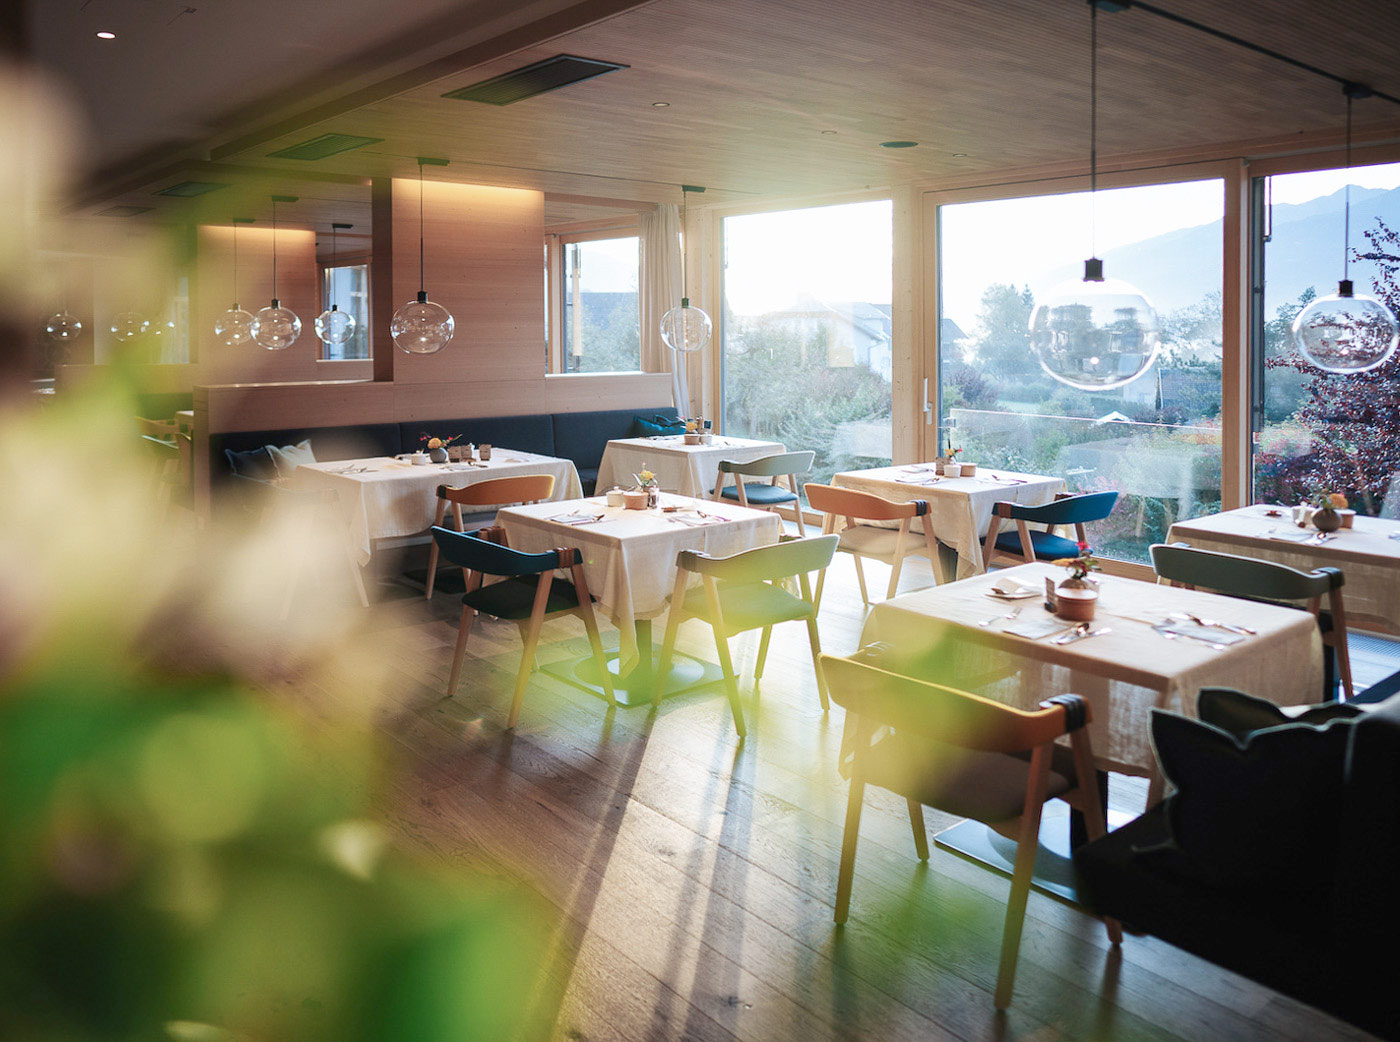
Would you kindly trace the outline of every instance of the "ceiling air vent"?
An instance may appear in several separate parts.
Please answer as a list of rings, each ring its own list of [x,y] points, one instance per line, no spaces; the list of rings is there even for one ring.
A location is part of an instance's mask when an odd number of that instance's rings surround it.
[[[504,106],[618,69],[629,68],[625,65],[561,54],[471,85],[446,93],[443,97]]]
[[[193,181],[186,181],[168,187],[156,193],[158,195],[188,198],[198,196],[230,186],[226,183],[220,183]]]
[[[115,205],[97,212],[96,216],[128,217],[148,212],[153,208],[129,205]]]
[[[270,157],[312,161],[320,160],[339,153],[383,141],[385,139],[338,133],[328,133],[323,135],[277,151],[266,154]]]

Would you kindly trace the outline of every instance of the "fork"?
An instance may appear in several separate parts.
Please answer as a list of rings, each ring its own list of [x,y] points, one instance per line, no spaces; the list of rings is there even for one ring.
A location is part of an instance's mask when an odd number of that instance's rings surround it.
[[[1217,643],[1203,637],[1189,636],[1154,627],[1154,631],[1164,638],[1170,640],[1187,639],[1215,650],[1225,650],[1227,645]]]
[[[1021,612],[1023,606],[1017,606],[1007,613],[1003,615],[998,615],[979,621],[976,625],[984,627],[1000,619],[1005,619],[1009,620],[1017,618]]]
[[[1173,618],[1179,618],[1191,621],[1202,627],[1214,627],[1246,635],[1257,635],[1258,631],[1246,626],[1205,619],[1192,613],[1182,612],[1171,613]]]

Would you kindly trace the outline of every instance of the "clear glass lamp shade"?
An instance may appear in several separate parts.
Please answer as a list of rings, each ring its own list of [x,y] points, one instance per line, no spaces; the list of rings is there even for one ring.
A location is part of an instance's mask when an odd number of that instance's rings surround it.
[[[114,316],[110,324],[110,331],[119,342],[127,342],[146,333],[150,325],[149,320],[137,312],[123,312]]]
[[[1030,322],[1031,345],[1043,369],[1055,379],[1071,387],[1088,391],[1106,390],[1123,386],[1147,373],[1158,355],[1161,340],[1158,316],[1147,298],[1132,285],[1117,279],[1070,280],[1055,287],[1035,309]]]
[[[267,350],[282,350],[292,345],[300,335],[302,324],[300,318],[291,310],[280,306],[280,301],[274,298],[269,307],[262,308],[257,314],[252,329],[253,340]]]
[[[683,299],[681,306],[668,310],[661,318],[660,331],[663,342],[672,350],[683,353],[699,351],[709,343],[712,335],[712,321],[703,309],[691,306],[688,299]]]
[[[1400,334],[1395,317],[1388,308],[1373,298],[1340,291],[1351,287],[1345,283],[1336,294],[1316,299],[1297,315],[1292,327],[1293,341],[1299,352],[1310,364],[1325,372],[1345,374],[1364,372],[1378,367],[1394,354]]]
[[[356,326],[356,321],[353,315],[339,311],[337,306],[333,305],[315,319],[314,326],[317,337],[323,342],[329,345],[342,345],[353,336]]]
[[[390,328],[392,339],[398,348],[409,354],[431,354],[440,351],[453,339],[455,320],[445,307],[428,300],[425,292],[420,291],[416,300],[401,306],[392,317]]]
[[[235,304],[218,317],[214,327],[216,337],[221,345],[228,347],[236,347],[253,341],[253,328],[256,320],[252,314]]]
[[[45,332],[52,340],[66,342],[74,340],[81,335],[83,328],[81,321],[67,313],[65,309],[47,318]]]

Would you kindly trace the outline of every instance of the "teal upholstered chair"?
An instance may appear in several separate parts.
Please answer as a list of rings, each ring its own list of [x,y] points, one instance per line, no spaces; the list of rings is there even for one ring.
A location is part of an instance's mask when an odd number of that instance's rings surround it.
[[[592,603],[577,549],[561,548],[544,553],[528,554],[479,536],[504,537],[501,529],[485,529],[475,534],[455,532],[437,525],[430,530],[443,558],[467,571],[467,586],[448,686],[448,698],[455,693],[472,623],[476,611],[517,623],[522,633],[523,651],[506,727],[516,726],[534,660],[543,621],[563,615],[576,615],[583,621],[609,702],[613,702],[614,695]],[[555,577],[555,570],[569,570],[573,581]],[[501,581],[483,585],[486,576],[499,577]]]
[[[1083,813],[1091,839],[1106,833],[1089,739],[1090,706],[1081,696],[1068,694],[1049,698],[1027,711],[955,689],[881,670],[868,648],[849,658],[822,656],[833,699],[847,710],[847,734],[853,734],[850,785],[836,895],[835,922],[846,923],[854,878],[854,862],[866,786],[873,785],[906,797],[918,859],[930,857],[921,807],[926,804],[955,815],[979,820],[1018,842],[1005,922],[995,997],[996,1009],[1006,1009],[1010,1002],[1044,802],[1058,797]],[[1106,920],[1109,939],[1116,946],[1122,939],[1118,922]],[[1056,743],[1068,735],[1069,748]]]
[[[1155,544],[1150,547],[1151,560],[1157,576],[1179,586],[1198,587],[1230,596],[1274,602],[1306,602],[1306,607],[1318,621],[1323,643],[1329,652],[1324,697],[1329,700],[1335,698],[1337,672],[1347,701],[1354,697],[1353,681],[1347,644],[1347,626],[1342,594],[1343,572],[1333,566],[1304,571],[1274,562],[1192,547],[1182,544]],[[1322,611],[1321,604],[1324,595],[1328,601],[1328,610]]]
[[[984,544],[984,561],[989,566],[997,559],[1009,559],[1019,563],[1078,556],[1077,542],[1087,542],[1084,525],[1108,517],[1116,503],[1118,492],[1110,492],[1058,496],[1055,501],[1039,506],[1024,506],[1009,502],[996,502]],[[1072,540],[1056,534],[1056,527],[1073,525],[1077,540]],[[1001,531],[1005,520],[1015,521],[1015,530]],[[1030,524],[1044,524],[1045,529],[1031,529]]]
[[[762,676],[773,625],[788,621],[806,621],[820,700],[824,713],[830,706],[820,660],[820,645],[816,621],[817,606],[812,595],[809,574],[828,568],[839,541],[835,534],[787,541],[753,549],[719,559],[694,551],[682,551],[677,558],[677,579],[670,603],[659,666],[655,704],[660,704],[680,621],[699,616],[711,625],[738,735],[747,734],[727,638],[732,635],[755,629],[763,629],[755,670],[755,680]],[[801,596],[791,594],[782,581],[797,577]],[[702,583],[687,591],[691,575],[699,575]]]
[[[715,500],[730,500],[746,507],[775,510],[778,506],[792,505],[799,533],[805,535],[797,481],[811,471],[815,455],[814,451],[798,451],[771,455],[747,462],[725,460],[719,461],[717,481],[713,496]],[[746,477],[768,477],[768,481],[744,481]],[[784,488],[778,482],[781,477],[787,477],[788,487]],[[726,485],[726,477],[734,475],[734,485]]]

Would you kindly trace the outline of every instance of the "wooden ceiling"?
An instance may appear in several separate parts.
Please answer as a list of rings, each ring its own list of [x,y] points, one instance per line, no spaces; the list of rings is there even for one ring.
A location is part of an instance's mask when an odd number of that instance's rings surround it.
[[[93,194],[92,206],[161,204],[173,217],[263,212],[262,198],[274,191],[302,196],[307,224],[342,219],[368,227],[368,178],[416,175],[415,155],[446,157],[452,165],[429,171],[433,178],[541,189],[547,194],[547,224],[624,215],[656,201],[679,202],[681,183],[707,186],[707,205],[993,177],[1006,171],[1059,164],[1085,165],[1088,148],[1088,5],[1082,0],[888,0],[877,5],[834,0],[664,0],[635,4],[588,0],[571,9],[579,29],[550,33],[568,20],[542,19],[534,33],[503,34],[490,58],[456,69],[441,61],[327,105],[262,123],[251,117],[208,149],[214,163],[176,159],[153,184],[136,176]],[[1341,89],[1327,80],[1138,10],[1099,15],[1099,149],[1101,158],[1234,142],[1281,141],[1337,130],[1345,114]],[[1358,5],[1332,0],[1267,0],[1225,6],[1213,0],[1162,0],[1159,6],[1394,95],[1400,95],[1400,4]],[[625,64],[626,68],[503,108],[444,98],[443,93],[561,52]],[[312,163],[269,158],[267,154],[330,131],[382,138],[382,142]],[[149,193],[179,178],[236,181],[241,187],[174,203]],[[1357,127],[1400,127],[1400,107],[1376,98],[1356,104]],[[889,140],[916,140],[916,148],[883,149]],[[490,55],[487,44],[462,53]]]

